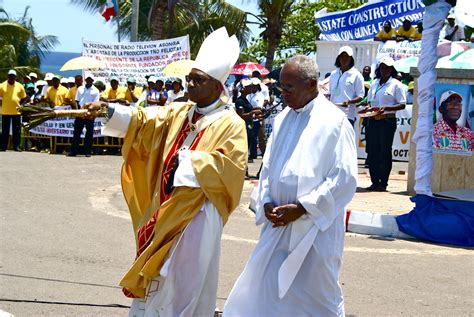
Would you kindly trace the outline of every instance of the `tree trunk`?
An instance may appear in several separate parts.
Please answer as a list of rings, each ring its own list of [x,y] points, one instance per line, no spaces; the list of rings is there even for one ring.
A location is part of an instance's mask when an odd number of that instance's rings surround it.
[[[165,15],[167,7],[167,0],[155,0],[154,4],[150,12],[150,22],[151,34],[152,40],[160,40],[164,38],[164,33]]]
[[[174,33],[174,19],[175,7],[178,1],[177,0],[173,0],[169,2],[168,15],[168,38],[172,38]]]
[[[274,36],[270,35],[267,40],[267,49],[265,67],[270,71],[271,71],[273,67],[274,55],[279,43],[278,44],[279,40]]]

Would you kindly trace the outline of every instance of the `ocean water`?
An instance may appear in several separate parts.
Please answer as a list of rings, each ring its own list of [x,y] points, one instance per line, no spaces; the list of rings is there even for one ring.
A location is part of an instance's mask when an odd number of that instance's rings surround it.
[[[72,77],[78,74],[82,74],[82,70],[66,71],[60,71],[60,68],[69,60],[73,58],[81,56],[81,53],[65,52],[48,52],[41,60],[41,65],[40,70],[44,73],[50,72],[59,75],[63,77]]]

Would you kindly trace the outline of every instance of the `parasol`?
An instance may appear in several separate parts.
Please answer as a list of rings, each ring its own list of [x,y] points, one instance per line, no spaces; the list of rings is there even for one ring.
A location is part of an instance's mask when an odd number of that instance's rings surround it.
[[[190,60],[179,60],[171,63],[166,66],[163,70],[163,74],[169,77],[183,77],[189,74],[194,64],[194,61]]]
[[[72,59],[68,61],[61,67],[60,71],[74,70],[91,69],[105,68],[107,67],[105,63],[94,58],[89,57],[85,56],[81,56]]]
[[[261,75],[265,76],[265,75],[269,74],[269,71],[263,66],[257,63],[249,62],[245,62],[247,63],[236,64],[233,68],[230,74],[235,75],[240,75],[251,76],[254,71],[258,71]]]

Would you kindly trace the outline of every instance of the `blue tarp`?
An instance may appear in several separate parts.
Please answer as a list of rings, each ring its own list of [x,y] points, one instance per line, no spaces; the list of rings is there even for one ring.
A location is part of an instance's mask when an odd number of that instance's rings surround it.
[[[450,244],[462,246],[474,246],[474,202],[438,198],[424,195],[416,195],[410,199],[415,203],[415,208],[407,214],[395,217],[400,231],[417,238],[444,244]]]

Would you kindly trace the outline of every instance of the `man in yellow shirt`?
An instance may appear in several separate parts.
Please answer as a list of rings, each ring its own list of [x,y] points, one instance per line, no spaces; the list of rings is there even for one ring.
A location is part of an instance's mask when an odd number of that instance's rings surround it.
[[[406,18],[403,22],[402,26],[397,30],[397,41],[400,41],[409,40],[413,33],[417,31],[415,29],[411,24],[411,22],[407,19]]]
[[[411,41],[418,41],[422,39],[423,26],[422,22],[419,22],[415,30],[411,35],[409,39]]]
[[[396,38],[396,33],[395,29],[393,29],[390,21],[386,21],[383,25],[383,29],[374,37],[374,41],[380,41],[385,42],[388,40],[395,40]]]
[[[8,75],[8,79],[0,85],[0,101],[2,117],[2,135],[0,145],[0,151],[6,151],[8,143],[10,127],[10,121],[12,126],[13,142],[13,147],[14,151],[22,151],[19,147],[20,143],[21,116],[17,109],[20,105],[23,102],[28,98],[23,85],[16,81],[16,70],[9,70]]]
[[[125,92],[125,100],[130,103],[134,103],[137,102],[141,95],[143,91],[142,87],[137,87],[136,84],[136,79],[132,77],[131,77],[127,79],[127,85],[128,89]]]
[[[78,88],[83,85],[83,77],[80,75],[76,75],[74,78],[74,86],[69,89],[69,92],[66,98],[66,99],[65,103],[71,105],[73,109],[77,109],[76,96]]]
[[[125,103],[126,105],[125,98],[125,87],[119,87],[119,81],[117,77],[116,76],[112,76],[109,81],[111,86],[107,88],[101,95],[100,99],[101,101],[112,102],[118,102],[123,104]]]
[[[53,75],[52,82],[52,86],[48,88],[46,92],[44,97],[44,101],[45,101],[53,107],[60,106],[64,105],[69,92],[69,90],[60,84],[60,79],[58,75]]]

